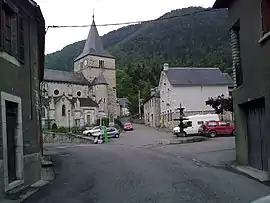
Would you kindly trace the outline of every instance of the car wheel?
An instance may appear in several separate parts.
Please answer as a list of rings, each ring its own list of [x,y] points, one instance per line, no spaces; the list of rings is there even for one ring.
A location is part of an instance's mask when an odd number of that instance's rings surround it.
[[[231,136],[235,136],[235,130],[233,130],[231,134]]]
[[[217,133],[214,131],[210,131],[209,134],[210,137],[212,138],[216,137]]]
[[[91,133],[87,133],[87,137],[88,135],[89,137],[93,135]]]
[[[121,136],[119,134],[115,134],[115,137],[118,138]]]

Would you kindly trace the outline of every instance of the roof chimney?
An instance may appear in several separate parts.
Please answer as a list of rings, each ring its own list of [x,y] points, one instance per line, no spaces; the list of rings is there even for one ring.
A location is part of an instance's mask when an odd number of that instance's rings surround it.
[[[169,64],[168,63],[164,63],[163,70],[166,71],[169,69]]]

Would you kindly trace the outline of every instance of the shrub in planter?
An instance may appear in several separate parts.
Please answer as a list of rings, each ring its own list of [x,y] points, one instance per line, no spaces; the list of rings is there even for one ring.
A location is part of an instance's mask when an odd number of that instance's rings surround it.
[[[57,130],[58,128],[56,123],[53,123],[52,128],[51,128],[53,132],[57,132]]]
[[[57,131],[57,132],[62,133],[68,133],[68,128],[63,127],[59,127]]]
[[[102,118],[102,125],[108,127],[109,127],[109,118]],[[98,127],[100,124],[100,119],[97,119],[96,124]]]

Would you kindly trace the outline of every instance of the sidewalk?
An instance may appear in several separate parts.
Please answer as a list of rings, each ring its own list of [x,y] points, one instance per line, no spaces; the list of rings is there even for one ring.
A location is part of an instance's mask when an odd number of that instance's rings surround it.
[[[54,174],[50,155],[45,153],[42,162],[41,179],[35,183],[31,185],[23,185],[12,190],[5,194],[5,196],[0,196],[0,203],[17,203],[22,202],[30,196],[38,191],[39,189],[47,184],[54,179]]]

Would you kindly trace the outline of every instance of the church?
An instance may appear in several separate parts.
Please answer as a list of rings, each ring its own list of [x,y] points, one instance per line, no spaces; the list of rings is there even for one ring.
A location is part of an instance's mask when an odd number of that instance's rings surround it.
[[[41,90],[42,94],[41,101],[42,106],[41,111],[42,124],[43,128],[52,127],[54,122],[58,127],[81,127],[94,125],[97,119],[101,117],[108,117],[111,122],[120,115],[120,107],[117,100],[116,91],[116,76],[115,57],[104,49],[101,38],[98,33],[93,15],[93,19],[88,36],[85,43],[84,48],[80,54],[75,59],[73,64],[74,68],[73,72],[45,69],[44,74],[44,80],[41,85]]]

